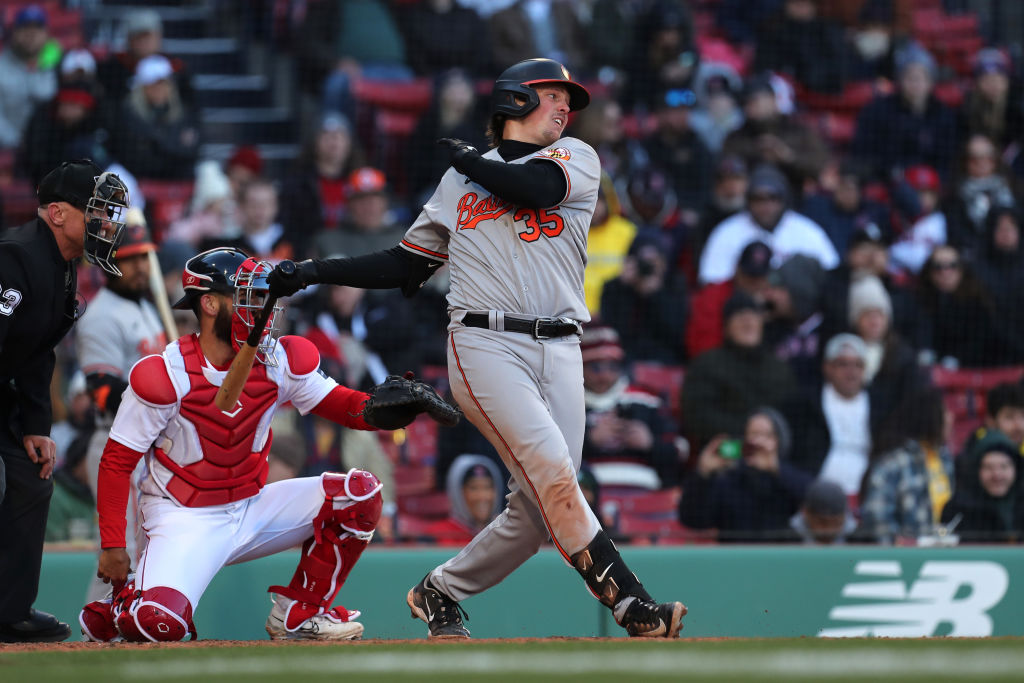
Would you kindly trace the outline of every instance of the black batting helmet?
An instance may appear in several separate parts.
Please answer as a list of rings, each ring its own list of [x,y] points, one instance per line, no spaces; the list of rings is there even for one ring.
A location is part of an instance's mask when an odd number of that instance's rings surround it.
[[[176,309],[191,309],[193,300],[207,292],[217,292],[233,296],[236,286],[236,276],[239,269],[248,257],[244,252],[234,248],[216,248],[201,253],[186,261],[182,276],[184,295],[172,307]]]
[[[573,81],[567,68],[554,60],[543,58],[535,58],[522,61],[506,69],[496,80],[492,93],[492,113],[516,117],[524,116],[539,105],[539,97],[534,89],[536,85],[555,84],[565,86],[569,92],[571,112],[585,108],[591,100],[588,91],[582,85]],[[524,104],[516,103],[516,96],[524,97],[528,101]]]

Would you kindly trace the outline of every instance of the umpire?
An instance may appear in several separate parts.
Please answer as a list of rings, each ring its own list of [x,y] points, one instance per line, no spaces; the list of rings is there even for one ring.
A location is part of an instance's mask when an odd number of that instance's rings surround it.
[[[112,262],[120,237],[129,195],[118,176],[103,172],[89,160],[65,162],[45,176],[38,187],[37,219],[0,233],[0,642],[59,642],[70,636],[70,627],[49,614],[31,608],[38,591],[44,534],[55,466],[55,444],[49,437],[51,422],[50,386],[55,363],[54,349],[73,324],[78,314],[76,262],[82,255],[109,272],[120,274]]]

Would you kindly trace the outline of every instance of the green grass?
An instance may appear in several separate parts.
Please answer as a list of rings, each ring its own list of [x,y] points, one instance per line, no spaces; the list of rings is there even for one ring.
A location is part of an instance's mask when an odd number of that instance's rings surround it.
[[[183,644],[154,648],[125,645],[86,647],[68,650],[57,647],[28,652],[6,652],[0,645],[0,681],[39,683],[51,681],[147,683],[161,681],[258,681],[451,680],[558,680],[623,683],[634,680],[737,681],[980,681],[1020,681],[1024,671],[1024,638],[987,639],[762,639],[650,641],[572,639],[519,642],[496,641],[449,643],[377,641],[331,645],[284,645],[263,643]]]

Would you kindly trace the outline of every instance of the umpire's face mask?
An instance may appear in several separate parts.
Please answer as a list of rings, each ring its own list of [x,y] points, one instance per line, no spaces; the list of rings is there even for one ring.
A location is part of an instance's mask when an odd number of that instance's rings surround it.
[[[87,260],[91,263],[98,265],[106,272],[119,277],[122,273],[114,263],[116,251],[123,238],[125,214],[128,208],[129,200],[127,188],[116,174],[105,172],[95,178],[95,187],[85,209],[85,228],[84,249]]]

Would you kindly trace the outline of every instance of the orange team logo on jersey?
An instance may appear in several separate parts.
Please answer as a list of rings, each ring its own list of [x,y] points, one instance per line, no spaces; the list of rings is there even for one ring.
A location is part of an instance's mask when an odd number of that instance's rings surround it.
[[[479,223],[489,220],[496,220],[512,209],[512,205],[506,201],[491,195],[479,200],[477,194],[469,191],[458,201],[456,231],[463,230],[475,229]]]
[[[568,160],[571,158],[571,154],[569,150],[563,147],[557,147],[559,148],[544,149],[536,154],[541,155],[554,159]]]

